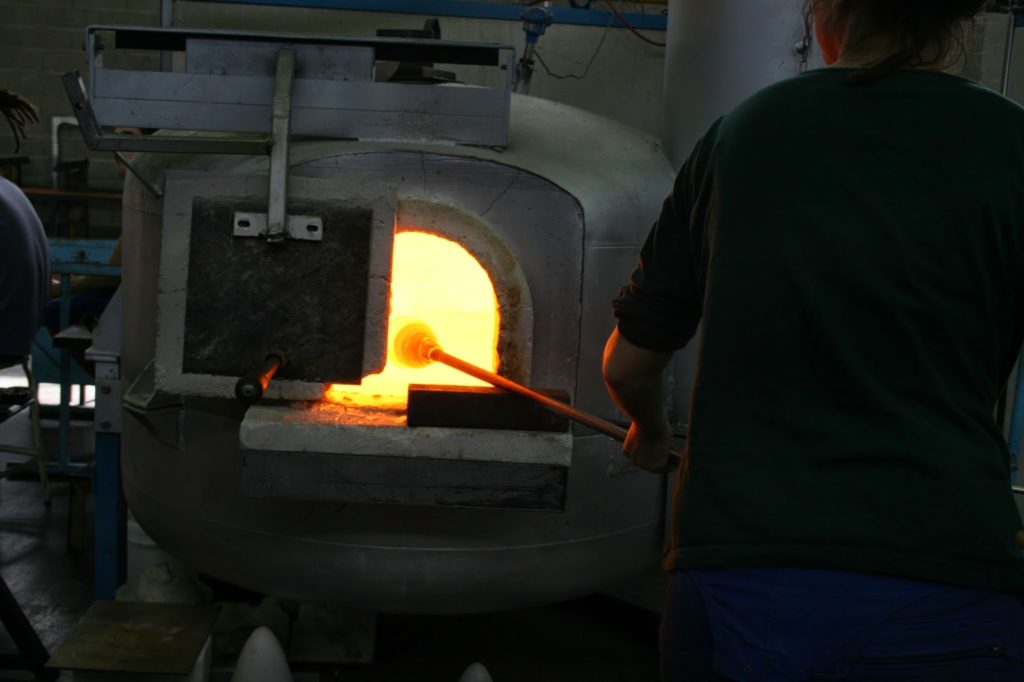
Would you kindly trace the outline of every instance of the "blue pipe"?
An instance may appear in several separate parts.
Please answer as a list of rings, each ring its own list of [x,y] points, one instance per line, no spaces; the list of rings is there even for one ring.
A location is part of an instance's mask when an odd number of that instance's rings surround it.
[[[488,3],[471,0],[206,0],[204,1],[237,4],[285,6],[291,7],[380,12],[520,21],[526,8],[523,4]],[[621,21],[610,11],[566,8],[549,8],[554,24],[624,27]],[[622,13],[635,29],[665,31],[667,27],[666,15],[638,13]]]

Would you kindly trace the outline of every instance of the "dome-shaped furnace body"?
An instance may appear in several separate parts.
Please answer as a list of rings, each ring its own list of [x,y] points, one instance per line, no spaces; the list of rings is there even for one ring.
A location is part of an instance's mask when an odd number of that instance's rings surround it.
[[[624,468],[617,442],[581,430],[566,438],[571,450],[563,512],[386,504],[250,496],[241,485],[247,461],[239,439],[246,408],[229,398],[187,394],[160,407],[126,410],[123,427],[123,476],[127,501],[140,523],[161,546],[203,572],[252,589],[287,598],[398,612],[469,612],[521,607],[574,597],[606,587],[653,566],[661,555],[666,479]],[[510,147],[497,150],[432,143],[301,141],[292,143],[290,176],[296,182],[337,189],[339,196],[386,195],[394,199],[396,230],[433,227],[455,240],[465,238],[467,248],[491,273],[501,306],[501,370],[534,386],[568,390],[575,406],[612,418],[615,414],[600,377],[601,347],[614,322],[608,302],[628,278],[641,244],[671,184],[671,171],[655,139],[582,110],[517,95],[512,104]],[[180,217],[129,179],[124,195],[124,386],[133,385],[160,359],[158,338],[181,337],[181,330],[157,328],[169,295],[161,281],[169,259],[161,251]],[[252,157],[147,155],[139,165],[153,179],[169,171],[266,178],[268,159]],[[230,297],[231,291],[208,291],[205,296]]]

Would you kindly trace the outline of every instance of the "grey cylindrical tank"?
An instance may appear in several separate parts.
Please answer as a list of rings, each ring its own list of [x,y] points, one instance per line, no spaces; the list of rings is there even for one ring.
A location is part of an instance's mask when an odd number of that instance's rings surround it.
[[[717,0],[712,1],[670,0],[665,76],[666,125],[666,151],[674,167],[681,165],[697,141],[714,121],[762,87],[799,73],[802,59],[796,48],[804,38],[803,8],[804,0]]]
[[[207,574],[253,589],[286,598],[400,612],[465,612],[513,608],[570,598],[604,588],[653,566],[663,551],[665,478],[623,468],[618,444],[598,435],[574,437],[565,513],[542,513],[507,510],[370,505],[245,498],[240,493],[239,425],[244,410],[227,402],[186,396],[183,406],[157,409],[143,419],[127,412],[124,420],[123,475],[127,501],[141,525],[161,546]],[[672,173],[656,140],[587,112],[541,100],[513,97],[510,146],[505,150],[391,142],[300,142],[292,147],[293,172],[350,181],[353,174],[376,177],[391,167],[397,190],[412,182],[418,190],[437,193],[486,219],[501,208],[502,187],[479,194],[492,177],[528,176],[538,214],[543,212],[545,194],[553,192],[570,196],[577,202],[584,231],[572,247],[582,255],[576,308],[581,311],[565,338],[533,337],[535,380],[566,383],[577,406],[611,418],[617,416],[600,379],[601,348],[614,323],[608,303],[627,279],[641,243],[669,187]],[[124,239],[125,333],[122,373],[127,387],[154,358],[162,206],[131,178],[125,190]],[[228,173],[266,173],[266,158],[148,156],[141,160],[142,171],[157,179],[168,168]],[[523,271],[538,273],[555,254],[519,250]],[[564,322],[555,310],[535,321],[535,330]],[[542,275],[529,282],[534,298],[566,292],[546,292]]]
[[[805,36],[803,12],[804,0],[717,0],[711,1],[671,0],[669,9],[665,74],[665,149],[673,168],[677,170],[690,154],[695,144],[715,121],[758,90],[780,80],[797,75],[802,67],[802,56],[798,50]],[[676,418],[684,421],[689,410],[690,388],[696,368],[697,346],[695,342],[676,355],[673,368],[672,403]],[[813,50],[809,62],[815,66],[818,56]]]

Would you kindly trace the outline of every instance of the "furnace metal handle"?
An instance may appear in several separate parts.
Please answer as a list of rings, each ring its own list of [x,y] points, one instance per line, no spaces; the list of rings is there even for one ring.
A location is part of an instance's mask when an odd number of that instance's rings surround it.
[[[251,405],[261,399],[270,381],[286,363],[285,356],[279,352],[268,355],[262,366],[258,371],[242,377],[236,382],[235,393],[236,397],[244,404]]]

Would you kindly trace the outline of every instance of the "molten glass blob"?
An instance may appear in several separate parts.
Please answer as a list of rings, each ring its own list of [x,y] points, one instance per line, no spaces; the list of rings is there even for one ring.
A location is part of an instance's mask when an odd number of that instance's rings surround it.
[[[493,371],[498,369],[497,343],[499,323],[498,301],[488,274],[475,258],[458,243],[431,233],[412,231],[396,232],[393,253],[387,363],[382,372],[365,377],[361,385],[332,384],[325,396],[329,401],[352,405],[405,405],[408,384],[487,385],[480,381],[442,364],[434,363],[418,368],[405,366],[396,358],[394,346],[395,336],[406,324],[418,320],[426,322],[434,332],[438,341],[446,351],[471,363]]]

